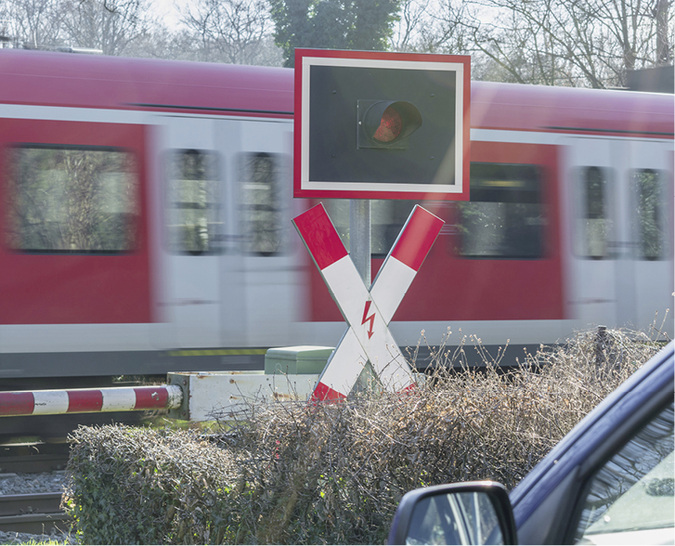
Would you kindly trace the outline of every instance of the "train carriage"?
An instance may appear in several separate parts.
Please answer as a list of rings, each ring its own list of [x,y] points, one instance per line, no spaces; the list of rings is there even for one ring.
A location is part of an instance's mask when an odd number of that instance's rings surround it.
[[[7,50],[0,51],[0,293],[0,379],[162,374],[172,370],[261,369],[266,348],[287,345],[336,345],[346,327],[290,220],[314,202],[292,198],[293,72],[285,69]],[[471,107],[471,202],[423,202],[447,223],[393,319],[391,329],[400,346],[417,346],[424,330],[424,344],[454,344],[472,334],[488,347],[508,344],[517,355],[521,348],[559,341],[575,331],[602,324],[648,330],[654,323],[672,338],[673,276],[673,99],[669,95],[472,82]],[[373,273],[377,270],[412,207],[411,201],[372,202]],[[348,202],[328,199],[325,204],[340,233],[348,230]]]

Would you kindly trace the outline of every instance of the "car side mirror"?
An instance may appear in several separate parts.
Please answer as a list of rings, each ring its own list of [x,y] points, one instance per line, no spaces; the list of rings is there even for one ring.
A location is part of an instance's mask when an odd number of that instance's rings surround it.
[[[517,544],[517,536],[512,509],[507,491],[501,484],[493,482],[469,482],[460,484],[442,485],[418,489],[408,492],[402,499],[395,514],[388,539],[388,544]]]

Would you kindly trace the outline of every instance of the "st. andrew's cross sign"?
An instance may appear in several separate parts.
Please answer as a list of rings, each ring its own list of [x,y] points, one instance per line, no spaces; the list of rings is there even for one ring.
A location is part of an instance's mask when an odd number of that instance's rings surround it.
[[[292,220],[321,273],[348,325],[348,329],[328,361],[312,396],[312,400],[332,400],[344,398],[349,394],[368,360],[384,387],[391,392],[400,392],[414,386],[413,374],[388,328],[389,323],[441,229],[444,221],[419,206],[415,207],[384,262],[371,288],[366,287],[323,206],[319,204]]]

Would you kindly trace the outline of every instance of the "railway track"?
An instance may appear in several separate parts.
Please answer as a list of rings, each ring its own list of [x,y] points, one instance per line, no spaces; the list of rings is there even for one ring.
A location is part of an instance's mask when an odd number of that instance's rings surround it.
[[[61,486],[62,478],[58,478],[68,461],[69,447],[68,443],[51,443],[36,442],[32,443],[16,443],[0,445],[0,490],[6,493],[0,495],[0,533],[17,533],[33,535],[50,535],[66,532],[70,526],[70,519],[60,507],[63,492]]]
[[[69,453],[69,445],[65,443],[51,443],[33,442],[31,443],[16,443],[0,445],[0,473],[27,473],[50,472],[56,470],[63,470],[67,464]]]
[[[86,414],[48,416],[2,417],[0,436],[0,545],[16,534],[22,535],[22,541],[41,540],[45,537],[57,537],[58,541],[68,536],[72,521],[60,507],[63,492],[62,485],[62,472],[67,466],[70,448],[66,436],[80,424],[94,425],[114,422],[136,424],[145,417],[139,413],[118,412],[104,415]],[[29,535],[38,535],[32,540]]]
[[[61,491],[41,493],[6,495],[0,496],[0,531],[24,533],[43,535],[49,535],[57,531],[63,532],[67,530],[70,524],[70,518],[61,510],[60,506],[62,495]]]

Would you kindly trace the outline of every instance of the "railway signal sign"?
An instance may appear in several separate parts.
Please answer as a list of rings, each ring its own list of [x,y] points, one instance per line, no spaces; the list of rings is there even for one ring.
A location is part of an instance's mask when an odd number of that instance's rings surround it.
[[[380,270],[371,288],[367,288],[342,242],[323,205],[319,204],[294,219],[294,224],[313,258],[349,326],[329,360],[312,395],[313,400],[339,399],[347,397],[368,360],[385,388],[393,392],[400,392],[412,387],[414,383],[412,371],[402,354],[389,329],[388,325],[442,227],[444,221],[419,206],[415,207]]]
[[[295,67],[295,168],[294,197],[376,199],[468,199],[469,145],[470,62],[468,56],[297,49]]]

